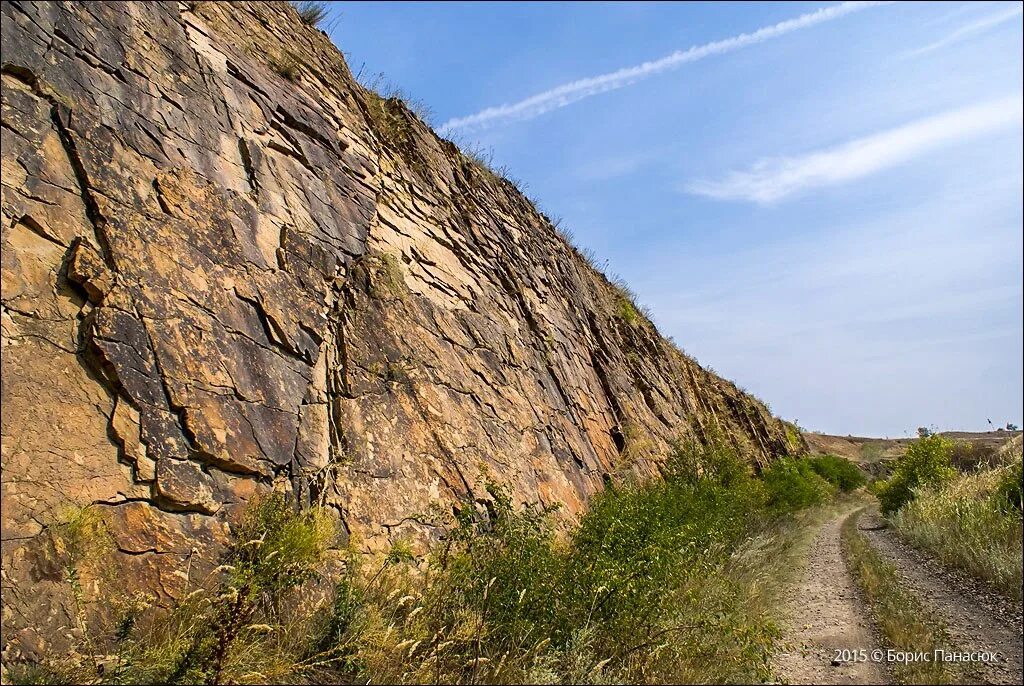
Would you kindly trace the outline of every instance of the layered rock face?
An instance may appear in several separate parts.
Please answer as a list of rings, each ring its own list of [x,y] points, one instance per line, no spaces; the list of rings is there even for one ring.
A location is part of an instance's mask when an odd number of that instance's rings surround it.
[[[5,2],[2,9],[2,373],[3,645],[8,657],[43,652],[75,622],[75,609],[53,554],[52,526],[78,507],[98,509],[117,549],[109,563],[167,601],[215,560],[231,515],[256,493],[275,488],[333,508],[354,546],[372,553],[401,538],[428,543],[453,505],[481,495],[480,474],[508,483],[520,501],[563,504],[562,515],[571,519],[609,477],[657,475],[670,441],[720,430],[764,461],[793,448],[783,427],[764,406],[680,353],[562,238],[512,185],[461,154],[401,105],[360,88],[328,37],[301,22],[287,3]],[[99,577],[84,584],[86,594],[106,592]]]

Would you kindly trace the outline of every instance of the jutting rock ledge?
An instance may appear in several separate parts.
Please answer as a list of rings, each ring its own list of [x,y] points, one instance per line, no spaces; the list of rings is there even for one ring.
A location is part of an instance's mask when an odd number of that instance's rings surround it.
[[[6,657],[38,655],[75,624],[75,609],[53,555],[52,525],[75,508],[94,505],[114,539],[118,564],[137,586],[168,600],[215,562],[231,514],[257,492],[275,488],[332,508],[356,546],[373,553],[402,537],[426,543],[439,534],[437,515],[481,493],[481,469],[513,486],[517,500],[563,504],[562,515],[571,519],[609,477],[657,475],[672,440],[720,431],[765,462],[800,445],[761,403],[683,355],[625,301],[623,294],[568,244],[517,189],[440,138],[397,100],[386,100],[358,85],[328,37],[302,23],[286,2],[2,3],[2,530],[3,644]],[[82,581],[87,595],[105,592],[100,576]]]

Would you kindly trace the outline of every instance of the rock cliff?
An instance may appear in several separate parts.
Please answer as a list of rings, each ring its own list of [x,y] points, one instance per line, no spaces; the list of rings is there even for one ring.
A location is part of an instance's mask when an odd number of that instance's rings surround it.
[[[622,292],[575,251],[515,187],[437,136],[398,100],[382,98],[357,84],[336,47],[285,3],[11,2],[2,5],[2,522],[3,646],[9,656],[42,652],[74,621],[73,605],[54,557],[51,527],[77,507],[98,509],[119,553],[112,559],[142,587],[172,598],[198,569],[214,561],[231,513],[262,489],[277,488],[333,508],[355,545],[372,553],[400,537],[425,542],[437,533],[436,516],[478,493],[481,469],[512,485],[519,501],[561,502],[570,518],[609,477],[656,475],[671,440],[720,430],[764,461],[793,448],[783,427],[761,403],[696,364],[659,335]],[[98,576],[84,592],[102,592]]]

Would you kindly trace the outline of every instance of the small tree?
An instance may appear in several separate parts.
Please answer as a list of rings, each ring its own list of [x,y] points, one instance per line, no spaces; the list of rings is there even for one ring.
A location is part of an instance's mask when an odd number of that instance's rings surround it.
[[[951,463],[952,441],[930,432],[908,447],[905,455],[897,460],[891,478],[879,486],[877,492],[883,514],[893,513],[915,497],[915,490],[924,487],[935,486],[955,476],[956,472]]]

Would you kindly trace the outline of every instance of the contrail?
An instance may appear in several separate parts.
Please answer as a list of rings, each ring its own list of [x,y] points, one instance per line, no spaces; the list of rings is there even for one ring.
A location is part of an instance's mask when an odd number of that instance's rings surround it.
[[[612,72],[567,83],[537,94],[515,103],[487,108],[477,113],[448,120],[438,130],[444,136],[454,130],[483,128],[502,121],[529,119],[588,97],[623,87],[649,77],[713,55],[721,54],[759,43],[796,31],[839,18],[860,10],[890,3],[868,1],[864,2],[844,2],[743,34],[678,51],[662,58]]]
[[[981,32],[1015,18],[1024,13],[1024,7],[1020,3],[1015,3],[1001,12],[989,15],[979,20],[961,27],[940,40],[908,53],[909,56],[917,56],[961,41],[975,33]]]

